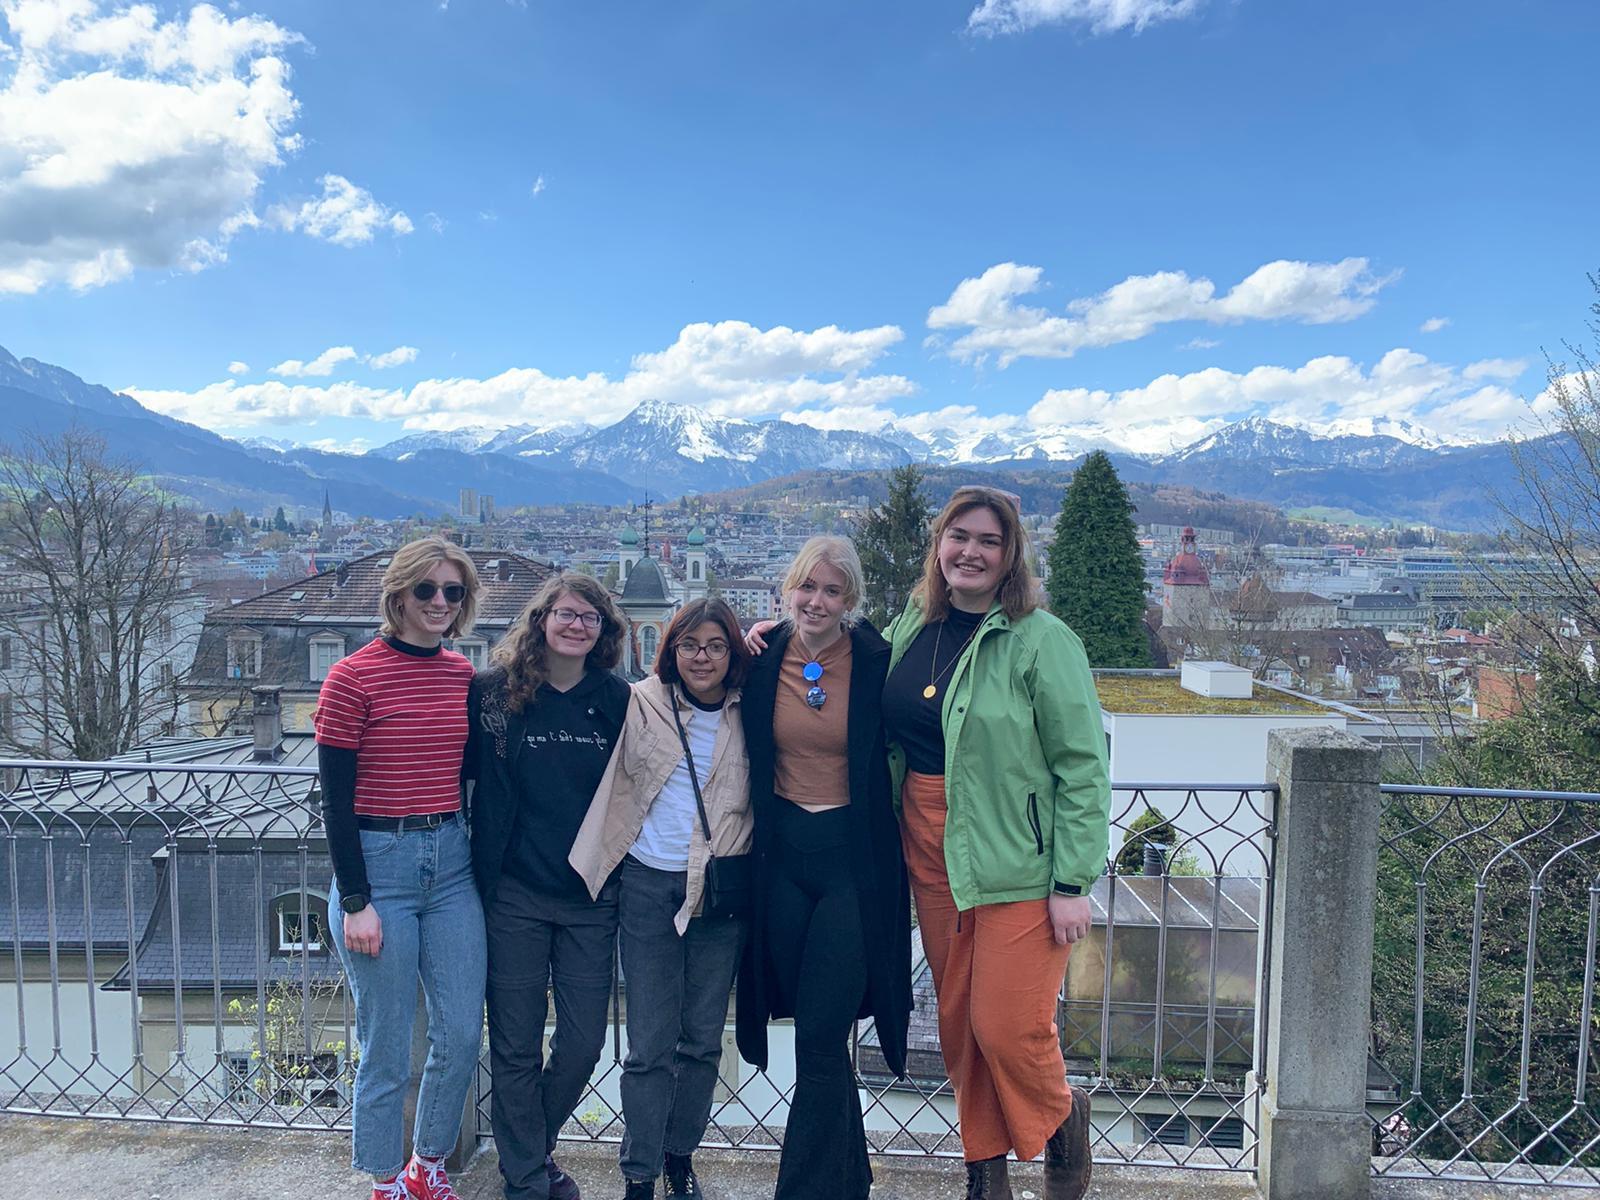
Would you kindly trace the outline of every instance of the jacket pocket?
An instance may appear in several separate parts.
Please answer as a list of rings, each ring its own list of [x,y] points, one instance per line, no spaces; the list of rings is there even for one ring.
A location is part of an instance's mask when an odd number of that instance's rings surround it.
[[[1037,855],[1042,856],[1045,852],[1044,842],[1038,809],[1037,792],[1030,792],[1028,797],[1027,812],[1029,824],[1034,836]]]

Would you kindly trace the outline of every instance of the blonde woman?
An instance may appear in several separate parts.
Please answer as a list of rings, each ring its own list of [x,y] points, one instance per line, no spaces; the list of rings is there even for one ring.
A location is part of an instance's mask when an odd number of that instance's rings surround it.
[[[471,809],[474,866],[485,911],[488,954],[487,1003],[492,1079],[492,1117],[506,1200],[576,1200],[578,1188],[551,1157],[561,1127],[569,1119],[602,1051],[617,929],[617,886],[609,883],[594,898],[567,858],[614,748],[628,707],[629,687],[613,670],[620,659],[625,622],[605,588],[591,576],[564,571],[546,582],[492,653],[493,664],[473,689],[471,715],[478,744],[476,780]],[[542,1052],[549,994],[554,994],[556,1020],[548,1062]]]
[[[333,935],[355,1003],[359,1061],[353,1099],[353,1167],[373,1175],[373,1200],[450,1200],[455,1197],[442,1161],[457,1143],[467,1089],[475,1074],[482,1027],[485,968],[484,926],[462,814],[461,778],[468,735],[467,701],[474,670],[464,657],[442,647],[442,638],[460,636],[472,628],[479,582],[473,563],[460,548],[434,536],[411,542],[396,552],[383,577],[379,637],[334,665],[323,683],[315,717],[326,837],[335,872],[329,905]],[[417,1100],[411,1160],[403,1159],[403,1105],[410,1074],[410,1048],[419,976],[427,999],[429,1051]]]
[[[794,1017],[796,1077],[781,1157],[775,1200],[865,1200],[871,1184],[861,1105],[849,1052],[849,1035],[858,1018],[873,1017],[886,1063],[903,1075],[910,998],[909,900],[899,832],[892,806],[881,709],[890,648],[871,625],[853,618],[863,592],[861,565],[852,543],[840,537],[816,537],[803,544],[783,583],[787,618],[771,632],[744,688],[743,708],[754,818],[755,884],[751,931],[738,982],[737,1031],[740,1051],[755,1067],[767,1068],[767,1020]]]

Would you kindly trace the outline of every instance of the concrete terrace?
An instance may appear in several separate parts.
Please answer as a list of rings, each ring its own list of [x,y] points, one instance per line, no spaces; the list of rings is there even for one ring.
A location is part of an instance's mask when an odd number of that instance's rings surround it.
[[[0,1149],[13,1181],[6,1194],[35,1200],[253,1200],[280,1200],[284,1197],[366,1200],[367,1178],[348,1169],[348,1140],[335,1134],[0,1115]],[[1102,1200],[1255,1200],[1257,1193],[1248,1174],[1097,1165],[1090,1196]],[[964,1193],[964,1173],[956,1161],[875,1157],[873,1200],[958,1200]],[[703,1150],[696,1158],[709,1196],[716,1200],[767,1200],[772,1194],[778,1159],[771,1153]],[[1378,1180],[1371,1187],[1374,1200],[1518,1200],[1553,1195],[1553,1190],[1506,1185]],[[564,1143],[560,1157],[590,1200],[620,1197],[614,1143]],[[492,1145],[454,1178],[463,1200],[498,1200],[502,1192]],[[1037,1163],[1013,1166],[1013,1189],[1017,1200],[1040,1200],[1043,1194]]]

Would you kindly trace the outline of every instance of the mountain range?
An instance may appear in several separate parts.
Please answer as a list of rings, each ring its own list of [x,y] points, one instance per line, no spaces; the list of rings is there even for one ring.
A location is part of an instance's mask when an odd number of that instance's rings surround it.
[[[1147,457],[1118,450],[1111,431],[1077,428],[1004,432],[951,429],[917,432],[891,425],[873,432],[823,430],[782,420],[752,421],[717,418],[694,406],[649,400],[609,426],[489,426],[413,434],[361,454],[333,453],[262,436],[238,442],[145,408],[132,398],[84,381],[63,368],[0,351],[0,440],[28,431],[49,434],[73,425],[94,429],[168,488],[209,509],[287,505],[320,507],[325,489],[341,511],[382,517],[455,510],[461,487],[492,495],[500,507],[559,501],[616,504],[638,499],[644,487],[660,498],[741,488],[797,473],[878,471],[912,462],[978,470],[991,475],[1067,473],[1091,449],[1107,449],[1124,478],[1150,484],[1171,483],[1289,507],[1320,506],[1463,529],[1490,527],[1499,519],[1492,493],[1512,490],[1514,473],[1507,445],[1449,446],[1404,421],[1346,422],[1321,433],[1252,416],[1168,454]]]

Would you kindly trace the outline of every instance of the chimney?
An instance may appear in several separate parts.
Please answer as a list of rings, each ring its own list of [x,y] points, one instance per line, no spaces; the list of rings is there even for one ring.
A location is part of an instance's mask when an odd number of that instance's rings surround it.
[[[512,575],[511,564],[509,558],[501,558],[497,564],[496,578],[498,582],[506,582],[510,581]]]
[[[281,686],[263,685],[251,688],[254,739],[253,758],[257,763],[268,763],[277,761],[281,758],[283,733],[280,699]]]
[[[1142,875],[1158,877],[1166,874],[1166,852],[1168,848],[1164,845],[1147,842],[1143,849]]]
[[[348,580],[349,574],[348,564],[342,560],[336,567],[336,586],[343,587]]]

